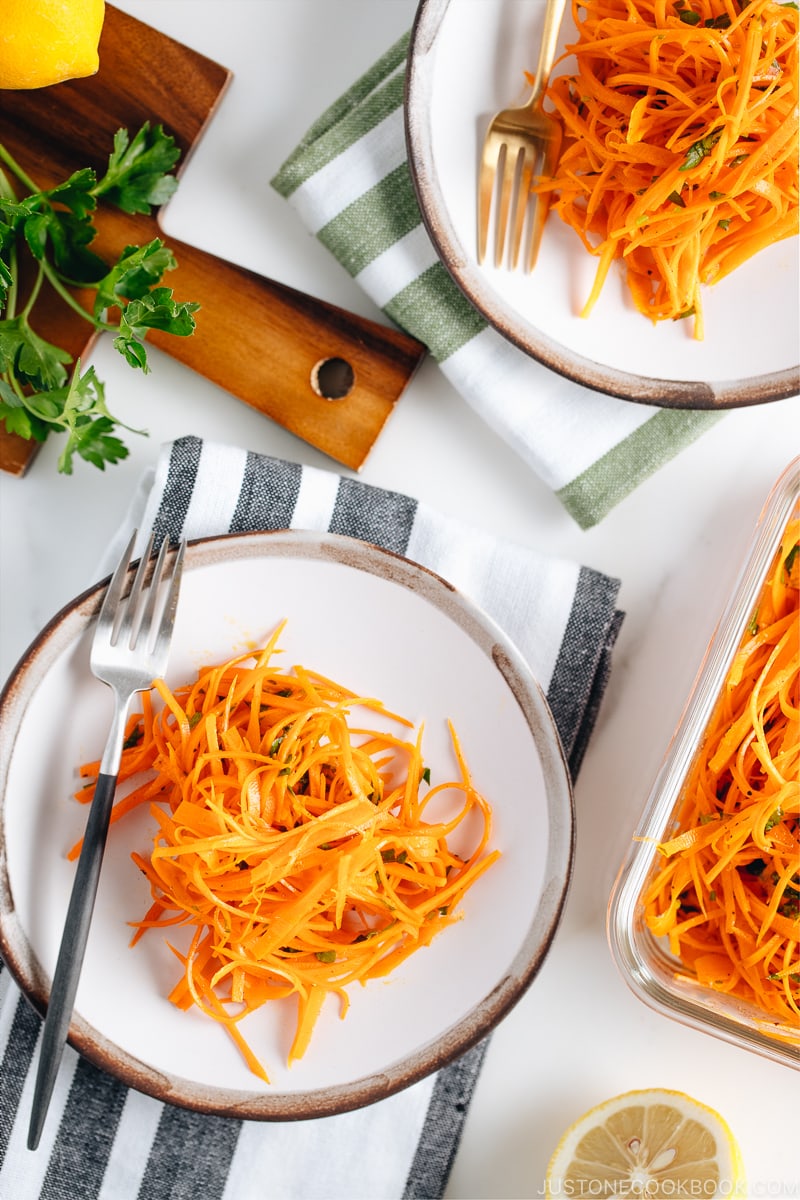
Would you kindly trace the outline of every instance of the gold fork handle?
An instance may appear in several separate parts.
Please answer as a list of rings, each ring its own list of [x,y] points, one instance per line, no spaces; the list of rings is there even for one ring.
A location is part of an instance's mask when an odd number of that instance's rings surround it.
[[[555,57],[561,24],[566,5],[566,0],[547,0],[539,56],[532,94],[527,105],[531,107],[538,103],[546,87]]]

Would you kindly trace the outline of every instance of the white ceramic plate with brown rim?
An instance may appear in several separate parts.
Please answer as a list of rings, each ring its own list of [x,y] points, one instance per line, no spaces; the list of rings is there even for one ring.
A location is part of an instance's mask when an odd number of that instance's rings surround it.
[[[800,392],[800,259],[797,236],[767,248],[718,284],[704,290],[705,339],[694,340],[690,321],[652,323],[632,306],[622,274],[612,272],[589,319],[577,315],[591,289],[597,262],[556,215],[549,218],[534,274],[477,264],[476,246],[476,177],[478,156],[489,121],[499,109],[519,103],[527,93],[524,71],[535,71],[545,0],[420,0],[413,31],[407,80],[406,125],[409,161],[424,220],[440,258],[462,291],[492,326],[533,358],[578,383],[628,400],[679,408],[728,408],[770,401]],[[568,6],[561,28],[561,46],[576,40],[577,34]]]
[[[305,1058],[286,1068],[296,1014],[293,1001],[274,1001],[245,1020],[241,1029],[272,1077],[269,1087],[252,1075],[224,1030],[199,1012],[180,1013],[166,998],[179,969],[162,933],[154,930],[130,949],[130,926],[150,905],[149,885],[130,859],[132,849],[148,854],[154,819],[141,809],[112,827],[70,1035],[70,1042],[91,1061],[141,1091],[196,1110],[262,1119],[315,1117],[351,1109],[393,1093],[446,1064],[487,1034],[528,988],[544,959],[560,918],[572,867],[574,824],[569,778],[546,700],[513,645],[479,610],[440,578],[402,558],[349,538],[294,532],[234,535],[195,542],[188,549],[168,677],[173,686],[194,678],[198,667],[260,644],[285,617],[281,642],[284,665],[300,662],[424,725],[423,753],[435,781],[456,770],[446,720],[453,720],[474,780],[493,807],[492,843],[502,854],[462,901],[463,918],[386,978],[350,990],[351,1008],[343,1021],[334,998],[326,1002]],[[81,833],[86,810],[73,799],[77,764],[99,756],[110,718],[112,694],[90,674],[87,654],[103,588],[98,584],[58,614],[23,656],[0,697],[0,952],[17,981],[39,1012],[46,1006],[73,869],[64,855]],[[179,945],[189,930],[172,930],[169,939]]]

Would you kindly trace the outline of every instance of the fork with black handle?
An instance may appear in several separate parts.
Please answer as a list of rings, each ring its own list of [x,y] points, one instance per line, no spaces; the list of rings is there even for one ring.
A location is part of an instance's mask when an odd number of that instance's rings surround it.
[[[93,639],[89,664],[94,675],[114,690],[114,713],[102,759],[72,889],[44,1024],[28,1139],[28,1149],[36,1149],[39,1143],[68,1032],[89,933],[116,786],[129,706],[135,693],[148,690],[155,679],[165,674],[169,654],[185,551],[185,542],[172,553],[165,538],[153,565],[153,537],[139,560],[129,592],[125,594],[136,537],[135,530],[106,590]]]

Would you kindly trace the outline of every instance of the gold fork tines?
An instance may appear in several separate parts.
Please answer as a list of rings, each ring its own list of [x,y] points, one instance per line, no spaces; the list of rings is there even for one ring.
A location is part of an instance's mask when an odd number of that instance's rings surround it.
[[[494,258],[496,267],[502,266],[509,232],[508,264],[513,271],[518,265],[526,218],[530,213],[527,270],[532,270],[535,265],[550,203],[549,196],[537,194],[531,190],[537,180],[553,177],[561,151],[562,125],[556,117],[545,112],[542,103],[554,59],[566,0],[547,0],[542,38],[534,84],[525,106],[501,110],[493,119],[485,136],[478,174],[478,260],[483,263],[488,249],[491,210],[496,195]]]

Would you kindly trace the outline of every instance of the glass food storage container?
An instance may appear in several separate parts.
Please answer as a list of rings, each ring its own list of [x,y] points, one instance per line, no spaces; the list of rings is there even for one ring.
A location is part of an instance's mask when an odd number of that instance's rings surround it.
[[[800,1069],[800,1020],[794,1011],[774,1012],[760,1003],[724,990],[737,973],[712,957],[697,958],[697,967],[688,964],[699,952],[671,942],[654,911],[652,897],[668,859],[676,852],[675,838],[684,835],[679,847],[689,857],[691,844],[703,839],[702,823],[728,821],[729,838],[735,841],[734,808],[723,816],[719,812],[691,821],[685,815],[706,760],[702,756],[728,715],[721,697],[741,644],[755,636],[766,580],[779,554],[790,521],[800,515],[800,457],[790,464],[773,488],[759,518],[748,555],[708,647],[693,688],[673,736],[612,891],[608,911],[607,932],[614,961],[633,992],[656,1011],[782,1063]],[[780,933],[788,941],[778,968],[768,963],[761,974],[782,988],[780,973],[790,977],[794,995],[800,972],[800,859],[795,792],[794,817],[775,811],[762,827],[762,840],[780,818],[784,868],[776,872],[767,855],[740,853],[739,864],[730,860],[739,877],[726,885],[720,906],[735,929],[747,920],[746,913],[731,911],[737,895],[746,909],[754,887],[761,897],[752,921],[758,926],[769,902],[769,889],[780,883]],[[719,911],[713,883],[695,879],[698,869],[713,874],[706,866],[685,869],[693,880],[685,891],[675,882],[677,921],[694,923],[696,940],[701,940],[711,907]],[[761,932],[748,959],[764,952],[766,934]],[[797,643],[789,652],[789,670],[797,670]],[[791,582],[796,582],[800,552],[791,566]],[[738,790],[730,804],[749,804]],[[794,756],[791,786],[797,786],[797,760]],[[717,840],[718,856],[726,857],[725,842]],[[727,808],[724,786],[714,793]],[[797,625],[797,610],[786,620]],[[658,848],[670,841],[666,854]],[[784,703],[789,711],[796,700]],[[759,872],[767,876],[757,884]]]

